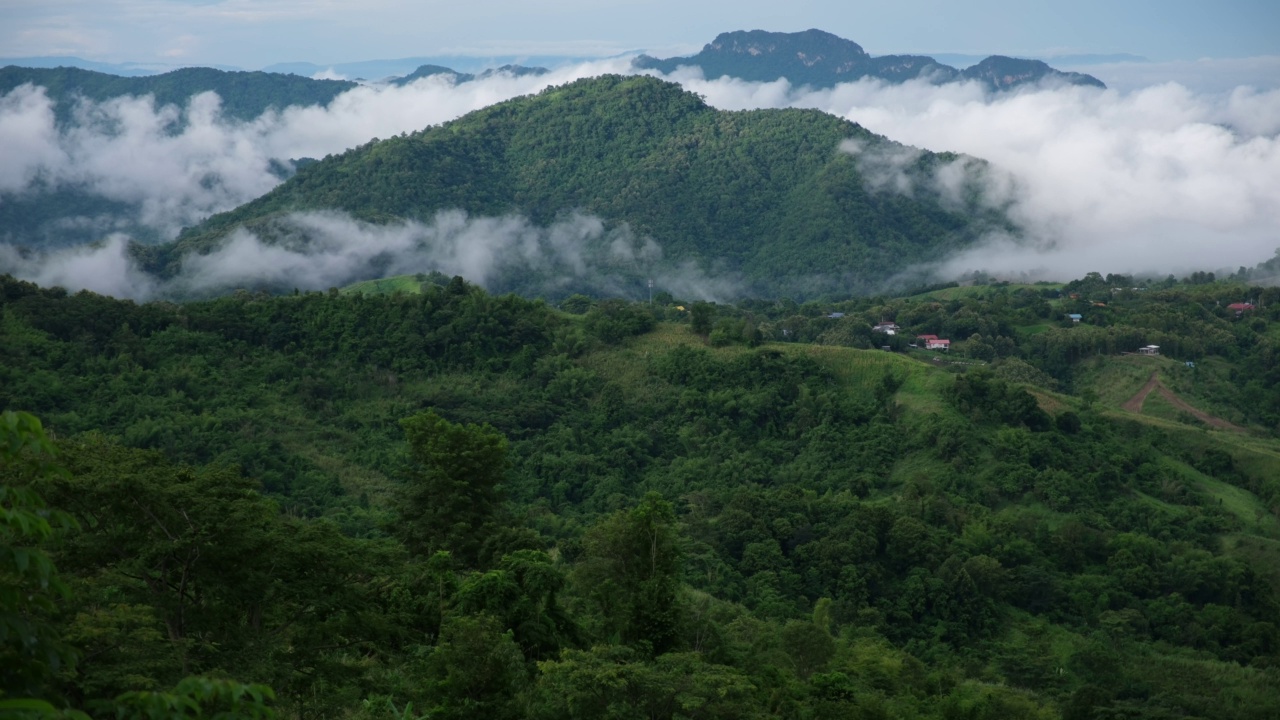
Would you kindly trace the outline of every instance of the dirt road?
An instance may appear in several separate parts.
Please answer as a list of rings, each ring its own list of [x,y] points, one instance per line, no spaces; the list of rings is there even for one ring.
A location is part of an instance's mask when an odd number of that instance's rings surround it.
[[[1158,391],[1160,395],[1176,408],[1193,416],[1212,427],[1229,430],[1242,431],[1243,429],[1225,420],[1208,414],[1190,405],[1170,390],[1159,380],[1158,372],[1153,372],[1146,384],[1132,397],[1122,405],[1122,409],[1126,411],[1141,414],[1145,400],[1152,391]]]

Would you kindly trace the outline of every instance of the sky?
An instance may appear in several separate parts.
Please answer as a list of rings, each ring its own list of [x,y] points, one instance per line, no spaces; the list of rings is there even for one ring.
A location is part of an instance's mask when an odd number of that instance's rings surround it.
[[[1280,3],[1275,0],[970,0],[818,0],[703,2],[684,0],[360,0],[0,0],[0,57],[75,56],[94,61],[233,66],[251,70],[282,62],[342,63],[362,60],[435,55],[542,55],[603,56],[643,49],[660,56],[693,53],[720,32],[743,29],[795,31],[816,27],[855,41],[872,53],[954,53],[1038,56],[1090,53],[1133,53],[1159,62],[1280,55]]]

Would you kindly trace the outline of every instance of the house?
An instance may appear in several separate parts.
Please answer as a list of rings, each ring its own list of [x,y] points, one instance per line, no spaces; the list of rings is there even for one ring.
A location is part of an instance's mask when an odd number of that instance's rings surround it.
[[[1155,345],[1149,345],[1142,347],[1137,350],[1138,354],[1145,355],[1159,355],[1159,346]]]
[[[1228,304],[1227,309],[1235,312],[1238,317],[1246,311],[1256,310],[1256,306],[1254,304],[1246,302],[1242,302],[1238,303]]]
[[[1074,323],[1079,323],[1082,319],[1082,314],[1072,313],[1066,316]]]
[[[827,315],[828,319],[840,319],[845,317],[845,313],[839,312],[833,312]]]
[[[890,335],[895,335],[900,328],[899,326],[892,322],[882,322],[872,327],[872,332],[878,332]]]
[[[935,350],[949,350],[950,340],[948,339],[941,339],[934,337],[930,339],[926,339],[925,346],[926,349]]]

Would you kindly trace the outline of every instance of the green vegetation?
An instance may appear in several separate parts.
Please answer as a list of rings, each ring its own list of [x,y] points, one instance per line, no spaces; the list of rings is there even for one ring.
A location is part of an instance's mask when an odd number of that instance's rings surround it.
[[[731,306],[570,298],[559,311],[542,302],[487,294],[463,281],[426,278],[410,293],[239,294],[200,302],[138,304],[0,279],[0,405],[40,415],[4,415],[0,436],[4,552],[0,552],[0,622],[36,630],[0,637],[0,702],[29,702],[32,712],[76,708],[114,717],[160,717],[189,703],[225,717],[442,718],[1271,718],[1280,714],[1280,573],[1280,455],[1268,392],[1273,291],[1251,291],[1265,309],[1239,318],[1217,302],[1245,291],[1229,283],[1168,283],[1124,298],[1094,276],[1059,288],[997,288],[955,299],[865,298],[832,305],[773,300]],[[1247,427],[1233,432],[1120,410],[1145,361],[1157,363],[1169,386],[1239,412]],[[1173,358],[1122,358],[1131,341],[1209,356],[1212,386]],[[917,332],[956,337],[949,365],[908,346]],[[897,337],[870,333],[881,319],[899,323]],[[1093,285],[1111,297],[1105,309],[1092,304]],[[1060,319],[1085,302],[1082,325]]]
[[[542,227],[576,210],[600,217],[614,229],[625,223],[636,235],[652,237],[662,248],[661,261],[640,261],[619,270],[622,276],[638,280],[657,267],[674,271],[686,262],[719,263],[718,273],[742,273],[745,295],[811,296],[881,284],[885,277],[915,262],[937,258],[973,242],[994,227],[1013,230],[1005,216],[984,206],[976,179],[959,203],[939,197],[930,178],[940,166],[960,162],[973,173],[985,172],[980,160],[905,148],[834,116],[811,110],[717,111],[677,85],[646,77],[607,76],[583,80],[499,104],[414,134],[376,141],[310,165],[266,195],[187,231],[175,244],[147,257],[150,269],[174,273],[184,252],[206,252],[241,224],[270,239],[281,231],[275,221],[292,210],[342,210],[364,221],[431,220],[438,211],[459,209],[476,216],[524,215]],[[489,281],[490,287],[533,295],[554,294],[555,279],[523,265]],[[906,157],[899,171],[918,186],[910,195],[875,187],[873,180],[887,172],[879,155]],[[583,253],[608,256],[611,237],[607,234]],[[858,157],[838,149],[852,139],[865,148]]]

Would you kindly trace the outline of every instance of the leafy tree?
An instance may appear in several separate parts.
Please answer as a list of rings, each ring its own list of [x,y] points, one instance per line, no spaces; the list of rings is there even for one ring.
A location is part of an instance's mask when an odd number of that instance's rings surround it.
[[[466,567],[474,567],[479,560],[486,534],[494,529],[500,509],[502,484],[508,467],[506,439],[489,425],[453,424],[431,410],[405,419],[401,423],[407,439],[412,462],[401,490],[398,519],[395,529],[410,550],[423,558],[443,549]]]
[[[75,521],[65,512],[47,507],[42,496],[29,484],[66,472],[52,461],[54,449],[37,418],[27,413],[4,411],[0,416],[0,710],[20,708],[15,701],[51,697],[51,682],[56,674],[72,669],[76,655],[63,641],[51,617],[57,600],[69,595],[66,583],[60,577],[43,547],[57,530],[75,528]]]
[[[680,611],[678,596],[680,555],[672,505],[652,492],[632,510],[614,513],[589,530],[584,538],[585,558],[578,570],[578,580],[595,600],[603,628],[612,640],[628,645],[645,647],[655,656],[674,649],[677,642]]]

